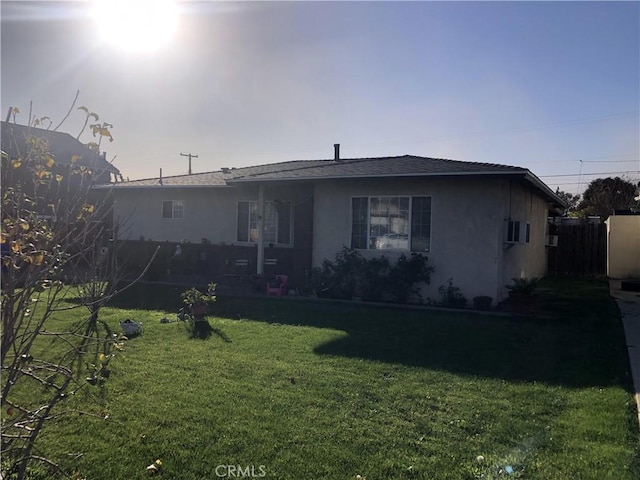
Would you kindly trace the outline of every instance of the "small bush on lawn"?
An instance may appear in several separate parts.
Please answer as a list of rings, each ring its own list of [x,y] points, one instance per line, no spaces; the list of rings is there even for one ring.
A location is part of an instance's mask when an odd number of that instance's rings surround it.
[[[408,303],[412,298],[416,298],[421,302],[418,285],[423,282],[429,284],[433,267],[428,265],[428,258],[420,254],[413,253],[408,257],[402,254],[396,263],[392,264],[386,256],[376,257],[367,260],[356,250],[345,247],[337,254],[334,263],[326,259],[321,268],[314,269],[311,276],[311,286],[318,296],[326,298],[346,299],[359,298],[368,301],[386,301],[396,303]]]

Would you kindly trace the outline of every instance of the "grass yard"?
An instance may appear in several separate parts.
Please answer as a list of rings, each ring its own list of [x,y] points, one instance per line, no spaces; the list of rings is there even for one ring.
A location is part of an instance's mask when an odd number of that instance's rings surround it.
[[[104,388],[93,387],[69,400],[68,407],[97,413],[97,417],[71,414],[53,423],[41,439],[40,449],[70,471],[77,470],[86,480],[147,478],[146,466],[161,459],[157,478],[186,480],[247,477],[285,480],[316,479],[355,479],[358,474],[368,480],[492,478],[634,480],[640,478],[640,443],[619,311],[608,295],[607,282],[553,277],[540,284],[536,318],[514,318],[445,311],[406,309],[292,299],[219,299],[202,338],[190,338],[184,323],[161,324],[158,320],[180,306],[178,289],[140,289],[118,306],[103,310],[102,318],[114,326],[125,317],[144,322],[144,334],[129,340],[111,364],[112,374]]]

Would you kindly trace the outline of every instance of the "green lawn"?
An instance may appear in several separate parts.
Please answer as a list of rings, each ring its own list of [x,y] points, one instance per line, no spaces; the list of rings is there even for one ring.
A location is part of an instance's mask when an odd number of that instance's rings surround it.
[[[160,458],[162,462],[157,478],[194,480],[251,476],[272,479],[355,479],[358,474],[369,480],[509,478],[544,479],[640,479],[640,446],[621,322],[605,282],[580,279],[547,279],[539,286],[538,317],[522,318],[285,299],[218,299],[203,339],[191,338],[183,323],[160,324],[165,310],[129,310],[125,305],[103,310],[103,318],[115,327],[125,317],[144,322],[144,335],[129,340],[111,364],[113,372],[102,391],[95,386],[70,399],[67,408],[80,408],[108,418],[71,414],[53,423],[43,436],[40,449],[69,470],[77,470],[86,480],[147,478],[145,467]],[[152,299],[163,308],[179,307],[178,292],[166,287],[150,294],[147,288],[129,296],[129,303],[150,309]]]

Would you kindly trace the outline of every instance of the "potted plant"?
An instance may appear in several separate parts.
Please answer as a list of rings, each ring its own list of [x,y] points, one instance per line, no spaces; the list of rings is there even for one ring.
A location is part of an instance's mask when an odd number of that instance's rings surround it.
[[[493,299],[492,297],[488,296],[477,296],[473,298],[473,302],[474,308],[478,310],[485,311],[490,310]]]
[[[183,303],[187,305],[191,314],[196,318],[200,318],[207,314],[208,304],[216,301],[216,297],[215,292],[216,284],[210,283],[207,288],[207,292],[205,293],[194,287],[192,287],[182,293],[181,296]]]

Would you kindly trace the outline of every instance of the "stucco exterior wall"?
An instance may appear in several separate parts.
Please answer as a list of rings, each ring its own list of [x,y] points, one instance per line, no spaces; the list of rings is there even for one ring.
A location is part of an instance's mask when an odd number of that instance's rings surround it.
[[[352,196],[401,195],[432,196],[431,239],[431,250],[427,255],[435,269],[429,286],[423,288],[423,297],[439,302],[438,288],[451,279],[470,303],[475,296],[484,295],[491,296],[495,302],[501,300],[506,293],[505,285],[515,276],[543,276],[546,268],[545,242],[547,210],[546,202],[516,182],[495,178],[450,177],[438,179],[389,179],[317,183],[315,190],[313,264],[318,267],[324,259],[333,260],[337,252],[344,246],[349,246],[351,237],[351,200]],[[531,222],[531,240],[529,244],[508,246],[504,244],[505,220],[512,219]],[[402,253],[360,250],[365,257],[384,254],[392,260]]]
[[[235,212],[237,202],[239,200],[238,193],[229,188],[206,189],[192,188],[175,188],[155,189],[122,189],[116,193],[114,207],[114,220],[123,223],[119,233],[119,238],[136,240],[142,237],[148,240],[199,243],[204,237],[213,243],[234,241],[236,232],[235,213],[229,216],[229,212]],[[184,218],[169,219],[162,218],[162,203],[166,200],[184,200]]]
[[[502,276],[500,280],[500,293],[499,298],[503,298],[507,292],[506,285],[511,284],[513,278],[541,278],[546,274],[547,264],[546,238],[548,227],[548,205],[545,200],[523,185],[516,182],[507,182],[503,191],[503,216],[505,220],[511,219],[530,223],[531,229],[530,242],[511,245],[503,244],[502,264],[500,268]]]
[[[640,215],[612,215],[606,220],[607,228],[607,275],[612,278],[620,279],[633,278],[640,278]]]
[[[237,239],[237,202],[242,201],[258,201],[258,187],[254,185],[243,187],[173,188],[121,189],[115,192],[114,219],[123,223],[119,235],[121,239],[138,240],[141,236],[148,240],[199,243],[205,237],[210,243],[241,244]],[[274,186],[265,188],[264,195],[265,201],[278,200],[296,203],[311,195],[309,189],[293,186]],[[167,219],[162,217],[162,203],[166,200],[184,200],[184,218]]]

